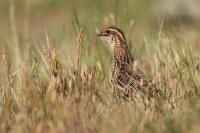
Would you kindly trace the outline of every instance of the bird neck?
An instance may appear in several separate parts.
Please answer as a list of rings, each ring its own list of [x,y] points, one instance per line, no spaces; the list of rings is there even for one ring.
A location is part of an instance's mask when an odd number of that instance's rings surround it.
[[[120,41],[120,40],[116,42],[113,50],[113,54],[114,62],[115,66],[119,68],[131,66],[129,65],[133,63],[133,58],[132,58],[128,48],[128,46],[126,42],[122,41]]]

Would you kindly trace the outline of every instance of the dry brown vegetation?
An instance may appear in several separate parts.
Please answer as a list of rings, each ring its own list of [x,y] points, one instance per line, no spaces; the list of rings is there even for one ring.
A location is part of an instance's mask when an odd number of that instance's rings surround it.
[[[16,41],[12,41],[17,35],[13,34],[12,40],[1,42],[1,53],[2,57],[0,62],[1,66],[0,87],[0,132],[87,132],[186,132],[199,132],[200,114],[200,69],[199,42],[194,40],[188,29],[183,26],[175,26],[167,21],[165,18],[159,19],[158,25],[151,32],[149,28],[143,30],[135,28],[132,20],[123,22],[118,15],[120,21],[116,24],[116,19],[115,15],[108,17],[99,16],[99,25],[103,25],[114,24],[119,25],[124,29],[133,55],[136,58],[138,66],[142,68],[152,77],[154,83],[161,88],[166,98],[162,107],[163,113],[161,114],[153,110],[145,109],[143,102],[139,100],[134,102],[117,98],[115,94],[115,89],[110,82],[110,70],[112,57],[100,41],[98,41],[95,35],[96,26],[88,24],[84,25],[78,16],[74,15],[73,23],[75,36],[71,37],[69,42],[49,37],[47,31],[45,41],[23,41],[17,40],[18,44],[23,43],[23,46],[17,47],[21,50],[16,57]],[[10,23],[15,31],[15,23]]]

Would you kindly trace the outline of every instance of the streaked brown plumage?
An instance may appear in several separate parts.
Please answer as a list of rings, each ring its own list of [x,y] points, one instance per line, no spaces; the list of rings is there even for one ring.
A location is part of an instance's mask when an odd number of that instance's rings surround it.
[[[164,97],[161,91],[153,85],[150,79],[140,70],[135,68],[134,61],[135,60],[131,57],[125,37],[123,33],[119,28],[112,26],[103,29],[100,33],[96,34],[111,48],[113,55],[112,77],[112,82],[113,80],[114,85],[118,86],[119,89],[121,93],[122,94],[127,97],[134,97],[139,94],[139,95],[148,99],[160,98]]]

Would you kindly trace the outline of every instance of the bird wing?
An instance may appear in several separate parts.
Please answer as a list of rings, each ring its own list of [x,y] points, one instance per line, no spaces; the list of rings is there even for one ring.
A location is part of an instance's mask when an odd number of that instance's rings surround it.
[[[164,96],[162,92],[159,88],[157,88],[155,84],[153,84],[151,79],[146,75],[145,74],[144,72],[139,69],[137,69],[137,70],[129,72],[128,71],[126,75],[129,76],[129,84],[126,85],[130,86],[128,87],[134,91],[142,92],[144,94],[142,95],[147,95],[149,97],[153,97],[157,96],[162,97]]]

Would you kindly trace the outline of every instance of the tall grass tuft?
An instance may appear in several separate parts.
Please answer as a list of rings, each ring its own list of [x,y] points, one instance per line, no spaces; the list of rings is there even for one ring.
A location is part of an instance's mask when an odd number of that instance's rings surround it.
[[[0,132],[70,132],[154,132],[199,132],[200,115],[200,64],[199,55],[194,43],[188,40],[188,36],[181,37],[182,33],[177,32],[173,26],[172,31],[166,28],[167,23],[164,18],[159,21],[155,29],[151,30],[150,24],[138,30],[138,22],[131,17],[130,3],[132,1],[125,0],[125,6],[121,5],[119,0],[114,0],[115,4],[111,10],[105,10],[106,14],[101,13],[100,11],[104,12],[103,3],[102,1],[96,1],[96,16],[86,20],[76,12],[72,13],[73,18],[71,32],[69,31],[70,37],[66,35],[66,41],[54,39],[51,33],[46,34],[46,40],[43,42],[39,40],[32,41],[27,42],[22,39],[26,45],[20,46],[16,24],[15,19],[14,0],[9,0],[10,4],[10,24],[12,36],[12,43],[6,43],[2,45],[2,61],[0,60],[2,72],[0,84]],[[101,42],[97,40],[94,29],[101,26],[107,26],[112,24],[116,24],[125,30],[127,38],[132,54],[137,62],[138,67],[142,68],[148,74],[152,77],[153,82],[163,91],[166,98],[163,103],[162,107],[163,113],[159,114],[156,110],[145,109],[143,100],[139,99],[135,102],[116,98],[115,94],[116,88],[113,87],[110,81],[110,72],[112,56],[107,49]],[[16,65],[15,61],[20,61],[21,67]],[[61,47],[66,49],[62,54]],[[94,25],[86,22],[91,20]],[[20,54],[20,47],[24,50]],[[122,20],[123,17],[127,19]]]

